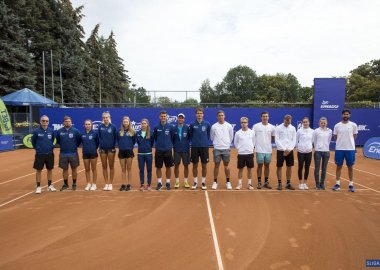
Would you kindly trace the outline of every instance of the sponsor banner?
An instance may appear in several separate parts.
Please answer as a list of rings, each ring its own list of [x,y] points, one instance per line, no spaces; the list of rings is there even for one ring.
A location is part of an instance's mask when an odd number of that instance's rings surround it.
[[[0,151],[14,150],[13,139],[13,135],[0,135]]]
[[[365,157],[366,155],[366,157],[380,160],[380,137],[374,137],[367,140],[368,141],[364,144],[363,151]]]
[[[13,134],[13,132],[9,115],[5,105],[3,101],[0,98],[0,125],[1,133],[4,135],[9,135]]]
[[[345,100],[345,86],[346,82],[344,78],[314,78],[314,101],[313,128],[317,128],[319,125],[319,119],[322,117],[326,117],[328,121],[330,127],[332,127],[341,120],[341,112],[344,108]]]
[[[371,138],[380,136],[380,109],[365,109],[351,109],[351,115],[350,120],[356,123],[358,127],[358,135],[356,141],[356,145],[364,145],[367,140]]]
[[[101,122],[102,113],[105,111],[110,111],[112,123],[119,129],[121,125],[121,120],[123,116],[129,116],[134,129],[137,131],[141,129],[141,119],[146,117],[149,121],[152,128],[159,123],[159,116],[162,109],[158,108],[109,108],[105,109],[97,108],[40,108],[40,115],[46,114],[50,120],[49,124],[55,131],[63,126],[63,119],[65,115],[71,116],[74,126],[81,131],[84,130],[83,122],[87,119],[93,120],[93,128],[96,130]],[[265,111],[269,111],[269,122],[274,125],[282,124],[284,115],[288,114],[292,115],[292,123],[296,128],[301,125],[302,118],[306,116],[311,119],[312,112],[312,108],[224,108],[206,108],[205,111],[204,119],[212,124],[217,123],[217,112],[222,109],[225,113],[225,120],[232,124],[236,133],[241,127],[240,122],[240,118],[244,116],[249,118],[249,125],[250,129],[256,123],[261,121],[261,112]],[[175,125],[177,122],[177,117],[179,113],[185,114],[185,123],[188,124],[196,120],[194,108],[170,108],[166,110],[168,114],[168,123]]]

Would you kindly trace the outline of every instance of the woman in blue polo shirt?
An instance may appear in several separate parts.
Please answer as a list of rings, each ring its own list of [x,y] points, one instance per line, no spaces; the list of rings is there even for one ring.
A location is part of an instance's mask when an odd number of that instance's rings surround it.
[[[97,189],[96,183],[97,179],[97,156],[98,158],[97,150],[99,143],[98,133],[92,129],[92,120],[88,119],[84,121],[85,131],[81,135],[82,146],[83,164],[84,162],[86,180],[87,184],[85,188],[86,191],[93,191]],[[91,170],[93,175],[93,180],[91,180]]]
[[[111,116],[109,112],[104,112],[102,115],[102,124],[100,124],[98,129],[99,145],[99,150],[102,166],[103,172],[103,176],[105,181],[105,185],[103,189],[105,191],[112,191],[112,185],[114,177],[114,163],[116,150],[115,148],[117,137],[117,130],[115,126],[111,122]],[[108,172],[107,167],[109,166],[110,172],[108,177]]]
[[[124,116],[122,120],[121,127],[117,135],[117,139],[119,150],[118,156],[119,158],[122,171],[122,184],[119,191],[129,191],[131,188],[130,181],[132,177],[132,161],[134,156],[133,149],[136,142],[135,131],[132,126],[129,116]],[[128,184],[125,184],[127,176],[127,170],[128,172]]]
[[[141,120],[141,130],[136,133],[136,138],[138,146],[138,161],[140,180],[140,191],[147,190],[151,190],[152,172],[152,159],[153,161],[152,153],[152,149],[154,142],[154,137],[150,129],[149,121],[145,118]],[[147,186],[144,185],[145,181],[144,178],[145,164],[147,169]]]

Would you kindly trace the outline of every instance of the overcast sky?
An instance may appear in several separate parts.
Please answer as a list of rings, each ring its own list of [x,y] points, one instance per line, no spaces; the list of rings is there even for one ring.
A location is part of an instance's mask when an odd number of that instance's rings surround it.
[[[112,29],[115,33],[119,53],[134,83],[149,90],[198,90],[203,80],[210,79],[212,86],[221,81],[229,69],[238,65],[247,65],[259,74],[292,73],[303,86],[311,86],[315,77],[345,76],[358,65],[380,58],[380,1],[376,0],[240,0],[231,1],[213,0],[105,0],[72,0],[73,6],[84,5],[84,17],[82,21],[87,37],[97,23],[101,23],[100,34],[107,37]],[[183,100],[185,94],[161,93],[178,100]]]

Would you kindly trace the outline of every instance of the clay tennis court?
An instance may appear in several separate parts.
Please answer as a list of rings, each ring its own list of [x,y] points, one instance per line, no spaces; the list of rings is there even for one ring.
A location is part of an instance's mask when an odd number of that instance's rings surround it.
[[[121,169],[117,160],[115,164],[116,174],[113,192],[105,192],[100,189],[92,192],[83,191],[85,184],[83,165],[79,167],[78,190],[50,193],[44,187],[42,195],[35,195],[35,178],[32,166],[35,150],[21,150],[0,153],[1,174],[0,183],[0,269],[303,269],[365,269],[366,259],[380,259],[380,184],[379,161],[364,158],[359,148],[354,175],[356,193],[348,193],[347,171],[344,167],[341,183],[343,188],[338,192],[331,191],[334,181],[335,167],[332,153],[328,167],[327,191],[318,191],[313,188],[313,167],[309,179],[309,191],[248,190],[226,191],[221,168],[219,190],[211,191],[213,162],[208,163],[207,192],[186,190],[139,191],[137,159],[133,160],[134,178],[131,192],[119,192]],[[231,168],[233,188],[237,183],[236,153],[233,149]],[[55,168],[53,175],[56,188],[62,185],[61,169]],[[275,163],[272,159],[270,181],[272,186],[276,186]],[[104,182],[101,176],[100,162],[98,168],[98,188],[102,188]],[[296,165],[293,170],[293,184],[296,184]],[[43,172],[43,185],[46,186],[46,173]],[[256,171],[253,184],[257,184]],[[153,177],[154,187],[157,180]]]

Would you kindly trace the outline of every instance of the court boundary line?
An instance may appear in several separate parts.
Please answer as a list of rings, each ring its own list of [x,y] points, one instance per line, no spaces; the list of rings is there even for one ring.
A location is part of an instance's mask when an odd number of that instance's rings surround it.
[[[28,176],[34,175],[36,172],[35,170],[34,172],[21,176],[8,180],[4,181],[5,182],[0,182],[0,186],[1,185],[15,181]],[[40,171],[42,172],[47,171],[45,170],[47,169],[43,169],[43,170]],[[55,165],[54,168],[58,167],[58,165]]]
[[[358,170],[356,171],[367,173],[374,176],[380,177],[380,175],[370,172],[363,170],[358,169],[354,167],[353,166],[353,170]],[[328,163],[336,165],[335,162],[331,161],[328,162]]]
[[[205,196],[208,212],[209,219],[211,228],[214,246],[215,251],[217,259],[218,269],[220,270],[224,270],[223,264],[221,256],[220,249],[217,237],[215,226],[213,219],[212,211],[211,208],[208,193],[209,192],[205,191]]]

